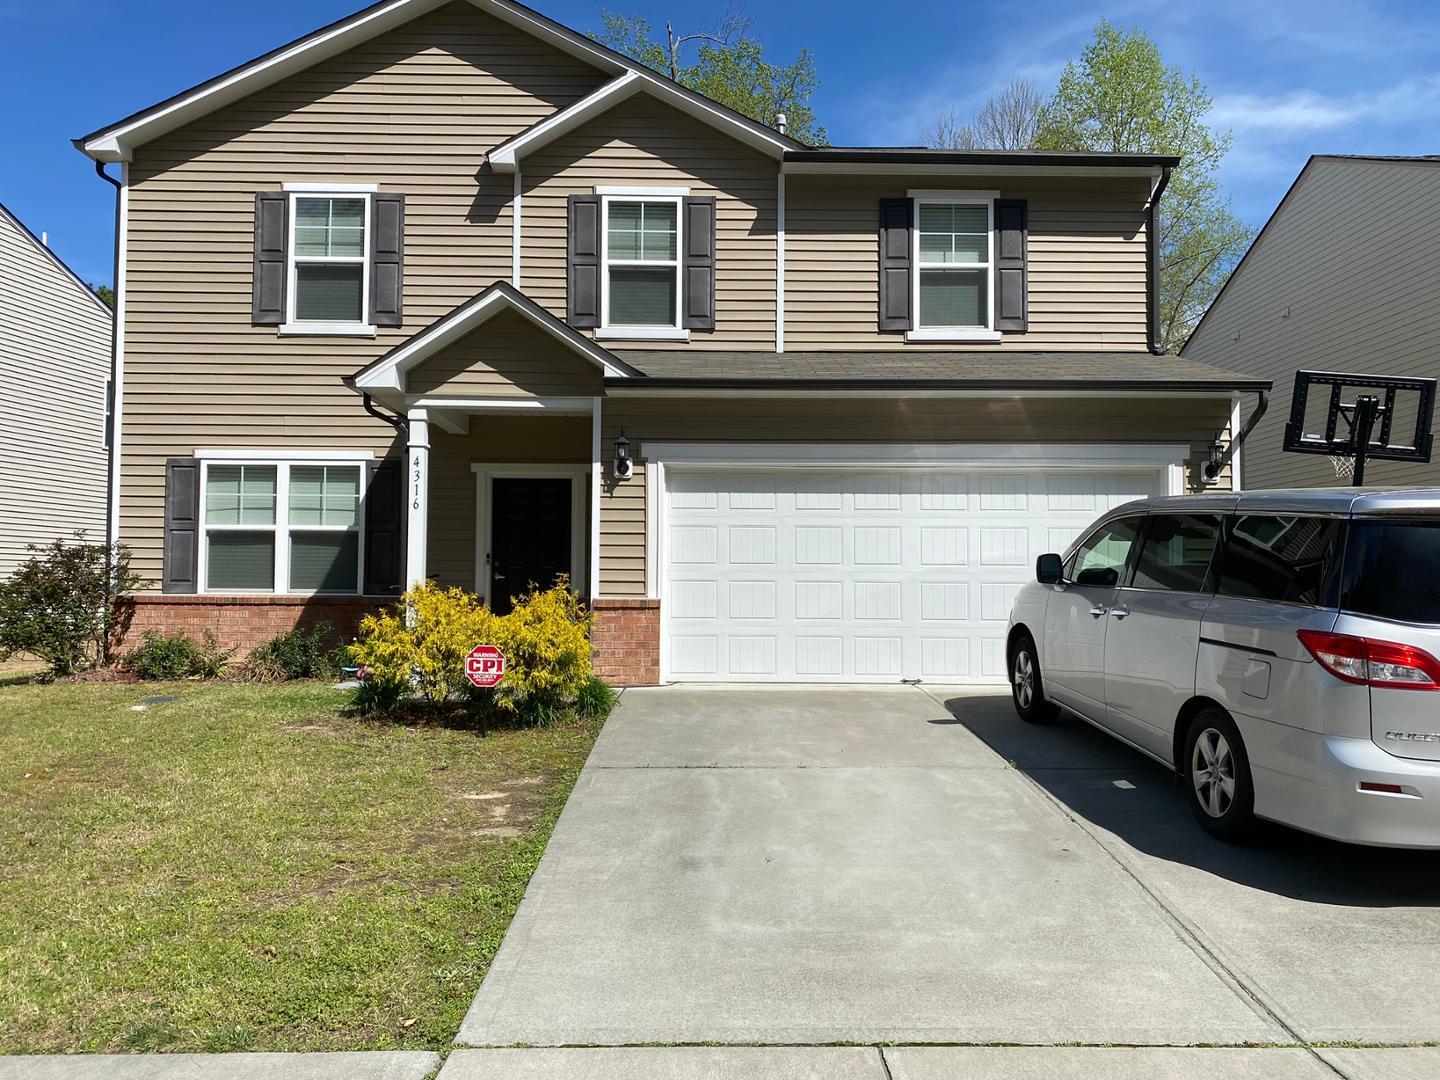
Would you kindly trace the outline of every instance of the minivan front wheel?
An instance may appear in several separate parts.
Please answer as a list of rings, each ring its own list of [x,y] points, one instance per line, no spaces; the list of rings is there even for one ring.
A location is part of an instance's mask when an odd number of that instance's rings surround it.
[[[1240,734],[1232,719],[1219,708],[1209,707],[1198,713],[1191,722],[1185,750],[1185,773],[1192,798],[1191,806],[1201,825],[1218,838],[1233,842],[1243,840],[1253,825],[1253,786],[1248,760]]]
[[[1037,652],[1034,642],[1027,634],[1017,640],[1012,650],[1010,668],[1012,699],[1017,713],[1022,720],[1033,723],[1049,723],[1057,714],[1057,708],[1045,699]]]

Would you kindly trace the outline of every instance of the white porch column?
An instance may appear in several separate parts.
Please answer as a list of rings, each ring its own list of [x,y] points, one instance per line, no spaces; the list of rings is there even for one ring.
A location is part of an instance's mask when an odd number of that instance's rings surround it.
[[[426,567],[428,508],[428,462],[430,445],[428,431],[428,415],[426,409],[412,409],[407,413],[408,429],[406,585],[407,590],[423,583],[426,579]]]
[[[589,545],[589,571],[587,577],[589,597],[592,601],[600,595],[600,520],[601,492],[603,481],[602,438],[602,399],[596,396],[592,400],[592,470],[590,500]]]

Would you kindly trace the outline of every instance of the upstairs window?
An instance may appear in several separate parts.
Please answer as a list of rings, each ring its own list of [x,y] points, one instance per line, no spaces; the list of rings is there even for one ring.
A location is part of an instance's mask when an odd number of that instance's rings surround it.
[[[993,201],[948,201],[916,199],[915,260],[914,261],[916,309],[914,325],[922,330],[990,330],[993,324],[990,279],[992,263]]]
[[[367,303],[369,266],[367,240],[370,200],[364,196],[312,194],[292,194],[290,289],[290,324],[365,325],[368,321]]]
[[[680,262],[680,200],[676,198],[656,199],[607,196],[605,200],[603,265],[604,309],[602,328],[650,328],[679,331]]]

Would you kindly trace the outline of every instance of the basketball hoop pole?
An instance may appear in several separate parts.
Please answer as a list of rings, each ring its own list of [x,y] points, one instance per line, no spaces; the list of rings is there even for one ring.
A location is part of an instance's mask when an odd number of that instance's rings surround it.
[[[1354,463],[1353,486],[1359,487],[1364,485],[1366,458],[1379,405],[1379,398],[1372,395],[1362,395],[1356,400],[1352,431],[1352,444],[1354,448]]]

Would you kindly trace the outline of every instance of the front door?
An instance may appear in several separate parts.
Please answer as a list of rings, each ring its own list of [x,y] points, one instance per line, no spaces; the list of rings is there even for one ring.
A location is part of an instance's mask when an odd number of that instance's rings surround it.
[[[550,588],[560,575],[572,575],[572,480],[568,478],[496,478],[491,481],[491,546],[489,556],[489,601],[493,611],[503,614],[511,610],[514,600],[535,587]]]

